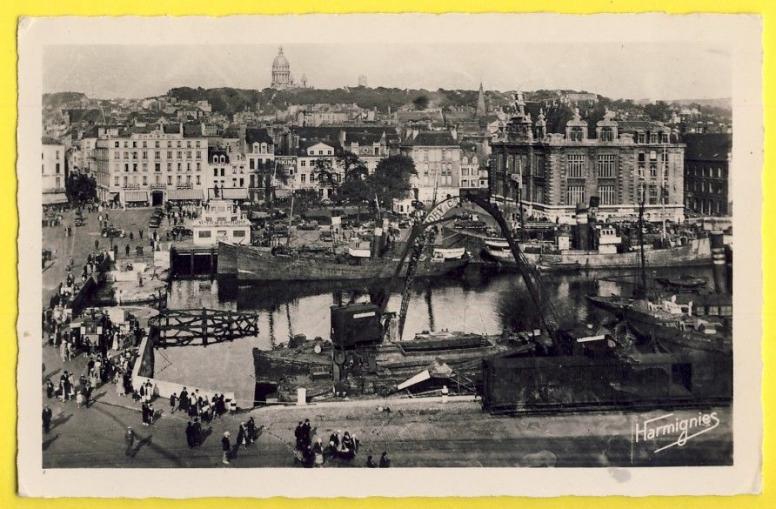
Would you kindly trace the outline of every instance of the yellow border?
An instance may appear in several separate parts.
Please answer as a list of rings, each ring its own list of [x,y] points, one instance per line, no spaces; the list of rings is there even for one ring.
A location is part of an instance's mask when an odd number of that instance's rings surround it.
[[[226,504],[237,507],[307,508],[312,505],[319,509],[342,507],[390,508],[400,505],[392,499],[299,501],[272,499],[261,502],[243,499],[203,499],[192,501],[152,501],[67,499],[63,500],[22,499],[16,496],[15,455],[16,419],[15,374],[16,348],[15,333],[17,284],[15,243],[17,234],[15,160],[17,90],[16,85],[16,24],[20,16],[82,15],[200,15],[309,13],[378,12],[549,12],[572,13],[617,12],[655,12],[690,13],[694,12],[759,13],[764,17],[764,49],[776,49],[776,30],[772,27],[776,16],[776,3],[765,0],[742,0],[723,2],[711,0],[653,0],[649,2],[628,0],[525,0],[521,2],[462,0],[349,0],[268,0],[257,2],[246,0],[158,0],[139,5],[137,0],[115,0],[108,2],[65,0],[47,2],[42,0],[6,1],[0,9],[2,51],[0,55],[0,144],[5,150],[1,151],[0,223],[0,388],[0,507],[50,508],[173,507],[202,508]],[[776,403],[773,374],[766,371],[763,378],[764,430],[766,448],[762,496],[716,497],[689,497],[626,499],[566,498],[542,500],[519,498],[441,499],[402,499],[400,506],[428,509],[455,507],[479,508],[502,507],[542,507],[547,508],[592,507],[604,509],[626,505],[630,508],[721,507],[776,507],[773,473],[776,455],[773,447],[774,421],[768,409]],[[776,68],[771,53],[766,50],[763,82],[766,135],[765,171],[763,178],[763,217],[764,317],[763,359],[766,367],[773,358],[776,347],[773,343],[776,324],[776,269],[769,267],[776,245],[776,176],[774,172],[776,136],[767,136],[776,119],[773,88],[776,81]],[[744,212],[743,204],[738,204],[738,213]]]

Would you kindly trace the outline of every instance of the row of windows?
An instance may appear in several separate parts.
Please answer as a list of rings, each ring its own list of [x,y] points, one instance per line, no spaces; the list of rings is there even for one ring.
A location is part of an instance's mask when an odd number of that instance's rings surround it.
[[[571,185],[567,187],[566,198],[566,204],[571,205],[584,204],[586,201],[585,185]],[[600,205],[618,205],[616,189],[615,185],[600,185],[597,189],[598,196],[600,200]],[[659,188],[655,185],[651,185],[647,187],[648,191],[648,200],[649,204],[657,204],[659,196]],[[638,192],[638,198],[640,201],[645,189],[643,185]]]
[[[166,151],[166,159],[173,159],[175,154],[177,159],[183,159],[183,152],[179,151],[175,152],[171,151]],[[138,159],[138,151],[129,152],[124,150],[123,155],[123,159],[127,160],[130,159]],[[199,160],[203,158],[202,156],[203,152],[199,151],[193,152],[195,158]],[[192,150],[189,150],[185,152],[185,159],[192,159]],[[160,150],[159,151],[154,152],[154,159],[158,160],[162,159]],[[121,159],[122,152],[118,151],[114,151],[114,159]],[[148,152],[142,150],[141,155],[141,159],[148,160]]]
[[[172,140],[166,140],[166,148],[171,148],[175,145],[178,149],[183,147],[182,140],[178,140],[174,143]],[[194,145],[195,148],[201,148],[201,140],[195,140]],[[127,140],[123,141],[123,148],[130,148],[130,142]],[[131,148],[138,148],[138,142],[134,139],[131,143]],[[161,148],[161,142],[157,139],[154,143],[154,148]],[[192,141],[187,139],[185,144],[186,148],[192,148]],[[114,141],[114,147],[119,149],[122,145],[120,141]],[[148,148],[148,142],[143,139],[141,147],[144,148]]]
[[[714,193],[724,193],[726,188],[724,184],[712,182],[696,182],[686,183],[685,188],[689,191],[701,192]]]
[[[723,178],[723,168],[719,167],[714,168],[712,167],[698,167],[692,166],[687,169],[688,176],[713,177],[719,178]]]
[[[123,176],[123,186],[134,185],[139,185],[138,176],[132,176],[130,181],[130,176]],[[177,186],[184,183],[183,176],[178,175],[176,179]],[[114,176],[114,185],[117,186],[121,185],[121,180],[119,176]],[[192,184],[192,176],[190,175],[185,176],[185,184]],[[162,182],[160,176],[156,174],[154,181],[155,184],[161,184]],[[142,185],[148,185],[148,177],[145,175],[142,176]],[[167,176],[167,185],[173,185],[173,176]],[[201,178],[198,174],[195,179],[195,184],[200,185],[201,183]]]
[[[300,182],[302,183],[306,183],[307,181],[307,174],[305,173],[301,173],[299,174],[300,178]],[[339,183],[342,177],[338,174],[333,174],[332,177],[334,181],[335,182]],[[309,182],[311,183],[315,181],[315,174],[309,174]],[[326,180],[323,176],[320,180]],[[293,173],[290,174],[293,175]]]
[[[138,163],[132,163],[130,167],[130,163],[124,163],[124,172],[130,172],[130,168],[132,172],[138,172]],[[174,168],[179,172],[184,171],[183,163],[178,162]],[[161,172],[161,163],[154,163],[154,172]],[[194,170],[198,172],[202,170],[201,162],[196,162],[194,168]],[[169,173],[173,171],[173,163],[169,162],[166,165],[166,169]],[[185,171],[188,172],[192,171],[192,163],[188,162],[185,165]],[[141,168],[143,172],[148,172],[148,163],[142,163]],[[117,166],[116,171],[119,171]]]
[[[647,143],[647,139],[648,141],[653,144],[660,142],[661,143],[669,143],[669,137],[668,133],[651,133],[650,132],[648,136],[647,133],[640,132],[635,135],[636,142],[642,144]]]

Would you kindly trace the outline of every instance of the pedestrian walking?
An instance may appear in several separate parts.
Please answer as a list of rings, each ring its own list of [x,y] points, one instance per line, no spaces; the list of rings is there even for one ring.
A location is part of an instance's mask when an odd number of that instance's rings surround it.
[[[236,447],[239,447],[241,445],[246,448],[248,444],[247,437],[246,427],[244,422],[241,422],[239,426],[236,441]]]
[[[129,457],[132,453],[134,446],[135,439],[135,435],[134,431],[131,426],[128,426],[125,435],[125,442],[126,444],[125,455]]]
[[[193,448],[195,445],[193,424],[191,420],[188,420],[185,432],[186,436],[186,440],[189,448]]]
[[[52,411],[47,404],[43,409],[42,414],[43,427],[44,433],[48,434],[50,430],[50,427],[52,419]]]
[[[125,247],[125,253],[127,257],[130,255],[130,246],[128,243]]]
[[[230,432],[226,431],[223,436],[221,440],[222,448],[222,464],[230,464],[229,457],[229,453],[231,449]]]
[[[257,431],[254,418],[251,416],[247,422],[246,427],[248,443],[253,444],[257,438]]]
[[[174,413],[176,408],[177,401],[177,397],[175,392],[173,392],[170,397],[169,401],[170,403],[171,413]]]

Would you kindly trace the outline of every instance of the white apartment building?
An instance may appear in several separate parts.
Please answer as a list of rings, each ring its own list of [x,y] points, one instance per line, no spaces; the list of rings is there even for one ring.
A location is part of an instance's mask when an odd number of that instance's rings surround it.
[[[95,156],[98,199],[105,201],[116,200],[125,205],[160,205],[169,200],[178,201],[195,201],[204,199],[205,179],[208,168],[208,139],[195,130],[186,133],[182,124],[173,124],[148,132],[124,131],[116,135],[106,135],[98,139],[94,151]]]
[[[42,145],[42,183],[43,205],[54,205],[67,202],[65,191],[65,182],[67,175],[65,146],[51,139],[44,139]]]

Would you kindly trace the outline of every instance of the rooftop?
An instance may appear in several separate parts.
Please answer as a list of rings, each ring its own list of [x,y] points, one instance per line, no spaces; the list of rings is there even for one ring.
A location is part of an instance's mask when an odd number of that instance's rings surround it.
[[[728,160],[732,147],[732,135],[728,133],[709,133],[705,134],[688,134],[684,136],[682,141],[686,144],[685,155],[685,159],[690,160],[719,161],[723,161]]]

